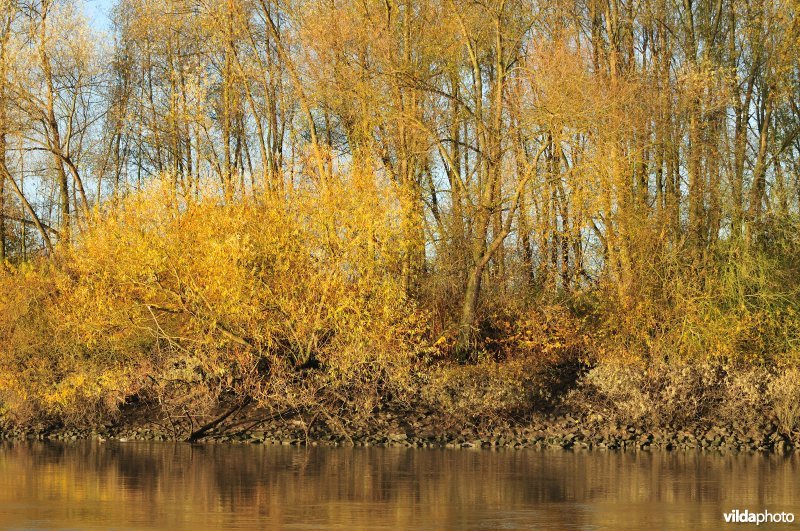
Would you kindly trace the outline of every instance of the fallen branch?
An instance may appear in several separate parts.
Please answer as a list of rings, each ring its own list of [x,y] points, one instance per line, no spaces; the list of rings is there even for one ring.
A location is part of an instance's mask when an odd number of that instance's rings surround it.
[[[248,426],[237,431],[233,435],[240,435],[248,432],[257,426],[260,426],[279,418],[295,416],[296,414],[300,412],[300,408],[290,408],[290,409],[270,415],[269,416],[255,419],[248,419],[231,424],[229,428],[237,427],[248,423]]]
[[[209,431],[213,429],[232,415],[238,412],[251,402],[252,398],[248,396],[239,405],[235,406],[216,419],[202,426],[191,433],[186,441],[191,443],[196,442],[201,438]]]

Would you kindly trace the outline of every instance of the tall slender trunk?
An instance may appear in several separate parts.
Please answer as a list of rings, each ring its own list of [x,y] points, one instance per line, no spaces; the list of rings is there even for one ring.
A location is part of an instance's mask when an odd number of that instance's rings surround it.
[[[763,212],[763,206],[766,196],[766,175],[768,139],[770,125],[772,112],[772,96],[767,92],[764,96],[762,107],[762,114],[759,132],[759,146],[756,158],[755,166],[753,172],[753,184],[751,190],[751,194],[749,208],[749,218],[752,223],[757,224],[761,221]]]
[[[46,87],[45,102],[46,106],[45,115],[47,123],[49,148],[51,152],[59,189],[59,204],[61,217],[60,226],[61,241],[69,244],[71,232],[71,215],[69,185],[68,179],[60,153],[63,148],[57,120],[55,116],[54,104],[55,92],[53,81],[53,77],[50,60],[46,47],[47,43],[47,19],[50,2],[45,0],[42,5],[41,21],[39,31],[39,56]]]

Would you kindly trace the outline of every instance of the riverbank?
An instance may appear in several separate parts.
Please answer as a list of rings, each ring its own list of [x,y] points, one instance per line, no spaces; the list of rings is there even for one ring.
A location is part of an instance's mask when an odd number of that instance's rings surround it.
[[[351,419],[335,419],[340,425],[335,428],[312,413],[289,412],[278,416],[253,407],[229,423],[223,423],[192,439],[191,433],[161,419],[147,419],[141,410],[130,410],[120,421],[89,428],[49,426],[41,424],[29,426],[5,427],[0,434],[0,440],[114,440],[122,442],[137,441],[187,441],[203,443],[258,444],[309,446],[408,447],[433,448],[553,448],[595,450],[685,450],[696,449],[721,452],[772,452],[780,454],[794,452],[800,445],[800,433],[785,434],[771,420],[753,424],[743,421],[717,425],[701,423],[683,426],[661,427],[620,423],[595,413],[588,414],[568,411],[556,411],[546,414],[535,414],[526,419],[498,421],[477,418],[460,426],[431,412],[415,413],[398,409],[381,411],[366,423],[344,427]]]
[[[788,453],[800,448],[800,370],[771,371],[764,368],[734,368],[706,362],[658,363],[606,362],[590,367],[575,363],[563,366],[504,363],[445,365],[414,373],[405,388],[369,389],[365,387],[311,388],[312,374],[285,390],[294,392],[265,400],[228,392],[207,406],[175,393],[158,397],[131,396],[110,415],[67,419],[60,417],[32,417],[26,421],[0,417],[0,439],[159,441],[215,442],[256,444],[452,448],[544,448],[621,450],[678,449]]]
[[[327,445],[447,448],[544,448],[624,450],[679,449],[788,453],[800,447],[800,370],[793,368],[734,367],[705,361],[651,362],[612,360],[588,365],[576,360],[560,364],[518,360],[469,364],[445,363],[411,371],[402,385],[355,386],[343,382],[333,388],[322,369],[310,369],[293,383],[275,387],[282,391],[259,397],[230,392],[206,396],[202,385],[177,387],[160,395],[131,395],[108,413],[91,416],[0,416],[0,439],[67,440],[91,439],[129,441],[141,440],[296,445]]]

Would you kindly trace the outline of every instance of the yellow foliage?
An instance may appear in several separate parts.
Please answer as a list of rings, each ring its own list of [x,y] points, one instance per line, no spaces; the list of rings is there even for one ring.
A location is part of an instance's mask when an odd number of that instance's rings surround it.
[[[374,379],[403,380],[422,337],[424,321],[399,284],[395,215],[391,202],[374,192],[344,193],[301,191],[291,205],[268,197],[221,207],[214,198],[186,202],[156,186],[126,199],[113,210],[99,216],[85,234],[54,261],[19,267],[0,276],[0,370],[3,377],[0,400],[14,415],[49,414],[75,418],[90,408],[112,413],[128,395],[154,393],[167,402],[179,389],[202,388],[214,396],[227,391],[272,400],[292,379],[291,374],[304,367],[320,366],[333,386]]]

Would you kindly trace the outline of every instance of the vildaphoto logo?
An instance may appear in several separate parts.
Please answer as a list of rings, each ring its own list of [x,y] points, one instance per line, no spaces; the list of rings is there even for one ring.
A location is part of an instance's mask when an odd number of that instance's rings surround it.
[[[756,512],[752,512],[748,510],[741,511],[737,509],[731,511],[723,514],[726,523],[746,523],[758,525],[765,523],[792,523],[796,520],[793,513],[782,512],[778,513],[772,513],[768,511]]]

